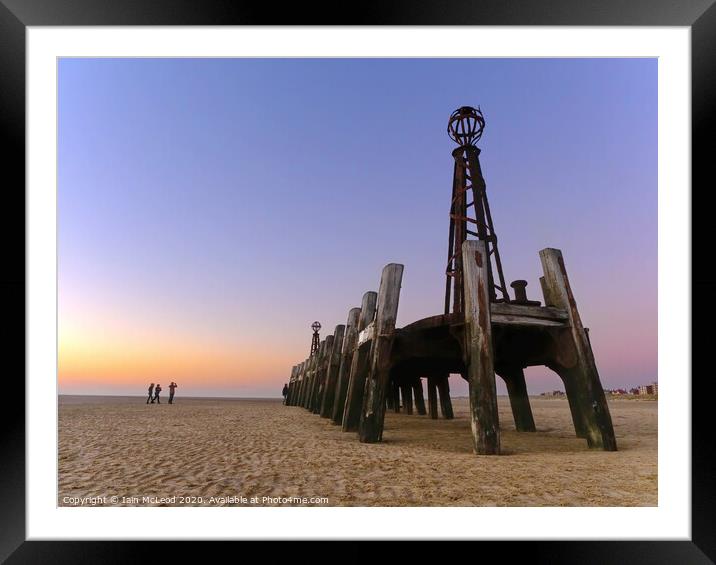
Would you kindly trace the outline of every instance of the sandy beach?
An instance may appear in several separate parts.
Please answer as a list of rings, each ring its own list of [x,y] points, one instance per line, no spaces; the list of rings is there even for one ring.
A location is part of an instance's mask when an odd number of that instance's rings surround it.
[[[619,452],[590,451],[574,434],[566,399],[531,398],[537,433],[516,433],[507,397],[498,398],[504,456],[476,456],[472,452],[468,407],[466,398],[454,398],[454,421],[387,412],[383,444],[360,444],[355,434],[341,432],[337,426],[298,407],[284,407],[279,399],[176,399],[176,404],[146,405],[144,398],[59,396],[59,451],[58,506],[71,506],[88,497],[103,497],[93,503],[108,506],[258,505],[353,506],[657,506],[657,401],[609,400]]]

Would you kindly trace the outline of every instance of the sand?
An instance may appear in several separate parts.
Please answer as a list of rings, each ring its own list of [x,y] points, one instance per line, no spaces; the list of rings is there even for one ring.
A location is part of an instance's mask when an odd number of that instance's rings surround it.
[[[387,413],[383,444],[360,444],[355,434],[342,432],[330,422],[297,407],[284,407],[279,399],[176,399],[176,404],[146,405],[142,397],[59,397],[59,469],[58,506],[78,505],[84,497],[104,497],[85,501],[84,505],[127,506],[241,505],[278,506],[657,506],[657,405],[656,401],[609,400],[619,452],[589,451],[584,440],[574,437],[567,400],[531,398],[537,433],[516,433],[506,397],[498,398],[504,456],[478,457],[472,451],[467,398],[454,399],[455,419],[450,421],[423,416]]]

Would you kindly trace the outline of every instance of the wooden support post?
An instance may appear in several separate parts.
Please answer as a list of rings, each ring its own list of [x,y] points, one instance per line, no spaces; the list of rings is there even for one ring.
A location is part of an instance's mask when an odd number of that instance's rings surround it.
[[[295,381],[298,365],[294,365],[292,368],[288,384],[288,390],[286,395],[284,398],[284,405],[290,405],[290,395]]]
[[[334,339],[329,355],[324,391],[321,400],[320,416],[327,419],[332,414],[332,410],[335,397],[336,386],[340,365],[345,326],[341,324],[336,326],[334,333]]]
[[[292,404],[294,406],[300,406],[300,394],[304,383],[305,375],[307,364],[307,359],[301,363],[299,368],[297,385],[293,395]]]
[[[284,403],[285,405],[289,405],[289,394],[294,381],[296,370],[296,365],[294,365],[291,370],[290,377],[288,383],[288,390],[286,395],[284,398]]]
[[[383,268],[379,290],[374,335],[370,352],[370,367],[365,389],[365,400],[362,407],[359,428],[359,438],[361,442],[371,443],[381,441],[384,427],[385,407],[385,394],[390,381],[391,357],[403,271],[403,265],[392,263]]]
[[[307,360],[304,370],[303,380],[301,390],[301,394],[299,402],[299,406],[305,407],[305,403],[306,393],[308,387],[310,383],[310,375],[313,362],[315,355],[311,355]]]
[[[303,362],[298,365],[293,385],[290,387],[289,396],[289,406],[296,406],[296,401],[298,390],[300,386],[301,381],[300,381],[304,364]]]
[[[353,308],[349,310],[344,339],[341,351],[341,357],[336,386],[336,390],[331,419],[333,424],[341,425],[342,422],[348,387],[353,354],[356,347],[358,336],[358,327],[361,308]]]
[[[302,401],[301,406],[307,409],[308,407],[308,402],[310,398],[310,394],[314,380],[314,376],[315,368],[317,361],[318,357],[318,353],[316,352],[310,356],[308,368],[306,375]]]
[[[299,370],[297,374],[296,385],[293,392],[292,391],[291,404],[293,406],[299,406],[300,391],[303,383],[303,377],[305,369],[305,361],[299,365]]]
[[[386,395],[386,410],[392,410],[394,407],[394,396],[392,383],[390,383],[388,389],[388,391]]]
[[[582,408],[582,404],[576,384],[574,380],[570,378],[566,371],[561,366],[550,366],[560,377],[565,387],[565,391],[568,401],[575,431],[576,436],[583,439],[587,439],[587,429],[585,417]]]
[[[328,335],[324,341],[323,348],[320,352],[318,368],[316,374],[316,384],[311,409],[312,413],[316,414],[320,414],[322,398],[325,386],[325,381],[327,376],[333,344],[335,337],[332,335]]]
[[[372,344],[372,340],[361,345],[356,345],[351,363],[349,381],[342,421],[342,431],[356,431],[359,424],[366,377],[368,371],[369,355]],[[377,293],[373,291],[364,293],[358,327],[359,335],[373,320],[376,309]]]
[[[299,403],[299,406],[305,408],[305,403],[307,392],[310,382],[310,376],[315,355],[312,355],[308,358],[306,367],[304,373],[303,382],[301,390],[301,395]]]
[[[555,301],[551,294],[550,290],[546,283],[545,277],[543,276],[539,278],[539,279],[542,292],[545,304],[545,306],[550,307],[556,307]]]
[[[437,380],[435,376],[428,376],[427,380],[428,394],[428,405],[430,417],[432,419],[438,419],[438,410],[437,387]]]
[[[391,385],[393,397],[393,409],[395,413],[400,413],[400,407],[401,403],[400,396],[400,388],[397,381],[393,380]]]
[[[559,372],[565,382],[571,381],[576,392],[575,397],[579,405],[579,409],[585,429],[587,442],[590,448],[598,448],[608,451],[615,451],[617,447],[610,413],[600,380],[589,339],[583,326],[569,281],[561,252],[556,249],[547,248],[539,252],[548,294],[557,306],[567,311],[569,322],[569,328],[563,331],[572,339],[560,341],[566,342],[572,351],[573,356],[565,355],[559,358],[573,357],[575,362],[569,366],[562,365]]]
[[[412,385],[409,381],[405,380],[400,384],[401,394],[403,401],[403,405],[406,414],[411,415],[413,414],[413,406]]]
[[[416,410],[419,415],[426,415],[426,410],[425,401],[423,392],[422,381],[420,377],[414,377],[413,380],[413,385],[412,383],[414,393]]]
[[[321,352],[325,345],[325,339],[319,342],[319,349],[314,355],[314,360],[312,367],[306,401],[306,409],[310,412],[312,409],[312,405],[313,397],[317,380],[317,375],[321,358]]]
[[[526,432],[532,432],[536,431],[533,415],[532,413],[523,370],[521,367],[511,367],[501,370],[499,374],[505,382],[507,388],[515,425],[517,431]]]
[[[445,419],[453,419],[454,415],[450,396],[449,381],[449,374],[437,379],[437,386],[440,398],[440,406],[442,414]]]
[[[480,240],[467,240],[462,243],[465,307],[465,350],[469,383],[471,423],[475,452],[479,454],[500,454],[500,437],[491,330],[490,293],[488,284],[489,256],[487,252],[485,242]]]
[[[305,389],[308,377],[308,371],[310,364],[310,356],[304,363],[304,367],[302,372],[300,384],[298,392],[297,400],[296,405],[302,407]]]

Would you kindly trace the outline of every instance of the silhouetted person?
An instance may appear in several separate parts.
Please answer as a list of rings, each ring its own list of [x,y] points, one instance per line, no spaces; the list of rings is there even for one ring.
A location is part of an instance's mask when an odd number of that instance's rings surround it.
[[[283,398],[283,402],[285,405],[287,397],[287,396],[289,389],[287,384],[284,384],[282,391]]]
[[[151,383],[148,389],[148,397],[146,403],[150,403],[151,399],[152,400],[154,385],[154,383]]]
[[[157,404],[160,404],[159,395],[162,389],[159,383],[155,386],[154,393],[154,397],[151,402],[152,404],[156,399]]]
[[[169,386],[169,399],[168,403],[171,404],[173,403],[173,398],[175,393],[175,389],[178,385],[174,382],[172,381]]]

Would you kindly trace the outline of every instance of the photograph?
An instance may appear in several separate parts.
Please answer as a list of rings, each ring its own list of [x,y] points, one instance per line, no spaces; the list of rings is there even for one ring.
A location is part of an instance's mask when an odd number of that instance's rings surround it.
[[[57,62],[57,505],[61,507],[213,506],[442,507],[658,507],[658,58],[584,58],[58,57]]]
[[[702,362],[709,345],[714,285],[709,266],[708,188],[716,164],[708,148],[714,125],[716,29],[714,0],[523,4],[502,0],[457,4],[379,3],[339,16],[309,5],[203,3],[0,0],[0,133],[5,141],[6,211],[3,346],[20,361],[24,379],[6,378],[8,397],[24,406],[3,411],[0,552],[2,563],[126,563],[157,547],[165,560],[211,559],[218,549],[303,547],[306,541],[344,541],[352,559],[371,541],[469,541],[506,558],[552,563],[713,563],[716,555],[711,387]],[[426,544],[407,543],[424,561]]]

